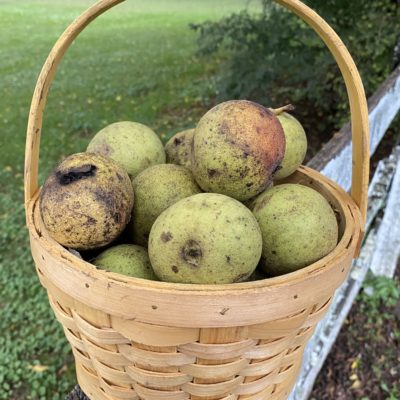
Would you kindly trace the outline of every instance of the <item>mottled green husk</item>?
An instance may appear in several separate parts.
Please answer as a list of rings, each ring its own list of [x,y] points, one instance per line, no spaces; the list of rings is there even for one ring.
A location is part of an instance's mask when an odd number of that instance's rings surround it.
[[[328,254],[336,246],[338,238],[338,227],[335,215],[327,200],[315,190],[299,184],[283,184],[274,187],[260,194],[253,204],[253,213],[258,222],[261,229],[263,240],[263,250],[262,265],[266,273],[273,276],[291,272],[311,264]]]
[[[131,178],[133,178],[145,169],[153,165],[165,163],[166,158],[164,149],[161,141],[154,131],[142,124],[136,122],[124,121],[108,125],[97,133],[90,142],[87,148],[87,151],[101,154],[111,158],[117,162],[125,168]]]
[[[150,233],[149,244],[149,256],[155,272],[160,279],[166,281],[185,283],[212,284],[230,283],[244,281],[252,274],[257,265],[261,255],[262,241],[260,229],[252,213],[238,201],[223,195],[211,193],[202,193],[184,199],[170,207],[159,216],[154,224]]]
[[[166,157],[167,163],[181,165],[190,169],[191,167],[191,151],[193,139],[194,129],[189,129],[184,131],[176,133],[174,136],[172,136],[165,146]]]
[[[307,151],[307,138],[304,129],[298,120],[288,113],[284,112],[277,116],[283,128],[286,140],[284,157],[279,170],[274,174],[273,178],[276,180],[282,179],[292,174],[303,162]]]
[[[40,195],[40,210],[43,221],[49,233],[56,241],[65,246],[80,250],[95,249],[109,244],[121,234],[130,219],[134,196],[132,185],[129,176],[123,168],[111,159],[92,153],[78,153],[68,157],[53,171],[46,181]]]
[[[152,225],[159,215],[171,205],[184,198],[201,192],[190,171],[186,168],[182,166],[171,164],[161,164],[149,168],[142,172],[132,181],[135,194],[135,202],[132,213],[131,226],[132,237],[133,242],[147,247],[148,238]]]
[[[93,262],[93,264],[101,269],[129,276],[134,277],[152,280],[158,280],[152,268],[146,248],[131,244],[122,244],[109,248],[98,255]]]

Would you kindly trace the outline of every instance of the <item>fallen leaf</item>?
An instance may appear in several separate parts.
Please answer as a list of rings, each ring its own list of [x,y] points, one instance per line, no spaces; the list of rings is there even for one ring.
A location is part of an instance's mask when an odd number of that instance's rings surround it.
[[[350,380],[354,381],[358,380],[358,378],[357,374],[353,374],[350,376]]]
[[[361,381],[357,379],[357,380],[354,381],[351,387],[351,389],[360,389],[362,385]]]
[[[29,365],[29,368],[36,372],[40,373],[45,371],[50,368],[49,367],[49,366],[37,364],[35,365]]]

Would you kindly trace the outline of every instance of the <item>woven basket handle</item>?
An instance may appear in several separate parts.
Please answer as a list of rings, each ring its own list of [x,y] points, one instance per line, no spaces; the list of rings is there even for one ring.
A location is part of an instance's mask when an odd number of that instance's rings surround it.
[[[295,13],[315,30],[330,50],[339,66],[345,82],[350,103],[353,147],[353,159],[352,186],[351,195],[360,209],[362,217],[362,226],[365,225],[367,202],[368,179],[369,173],[369,143],[368,110],[362,82],[354,62],[346,47],[331,27],[315,12],[298,0],[274,0],[278,3]],[[81,31],[92,21],[107,10],[126,0],[100,0],[74,21],[65,31],[58,40],[51,51],[42,69],[37,82],[32,100],[28,123],[25,158],[25,200],[26,204],[31,200],[38,188],[38,169],[40,138],[41,134],[43,115],[49,89],[58,66],[68,48]]]

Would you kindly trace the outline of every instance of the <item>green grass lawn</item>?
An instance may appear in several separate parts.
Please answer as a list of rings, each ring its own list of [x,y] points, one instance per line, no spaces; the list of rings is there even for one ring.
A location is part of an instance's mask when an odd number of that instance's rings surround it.
[[[246,0],[204,0],[200,2],[192,0],[131,0],[109,11],[89,26],[74,43],[61,65],[51,90],[45,116],[40,160],[41,182],[50,170],[61,157],[75,152],[84,151],[89,140],[95,132],[108,123],[120,120],[133,120],[148,124],[164,139],[180,129],[193,126],[200,115],[210,106],[214,93],[213,75],[219,61],[207,62],[195,58],[196,36],[188,27],[188,23],[217,18],[244,7]],[[29,0],[0,0],[0,127],[1,137],[0,178],[0,311],[0,399],[62,399],[75,383],[72,358],[61,328],[55,320],[48,304],[45,292],[39,284],[31,258],[24,222],[23,195],[23,163],[27,117],[36,78],[52,46],[67,25],[94,1]]]

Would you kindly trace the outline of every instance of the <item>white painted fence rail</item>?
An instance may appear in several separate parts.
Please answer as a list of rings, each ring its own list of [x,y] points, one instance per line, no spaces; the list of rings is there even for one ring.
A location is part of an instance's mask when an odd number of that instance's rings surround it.
[[[379,163],[369,188],[369,203],[367,219],[367,234],[359,258],[354,262],[348,278],[336,293],[326,317],[319,323],[305,350],[302,368],[299,378],[289,400],[306,400],[309,396],[317,376],[335,340],[370,267],[377,273],[389,275],[393,274],[400,251],[400,148],[396,148],[388,159],[384,160]],[[373,154],[388,128],[400,109],[400,66],[389,77],[369,101],[369,118],[371,133],[371,154]],[[347,124],[307,165],[319,170],[349,191],[351,183],[351,153],[350,128]],[[385,207],[385,213],[379,228],[374,220],[379,211]]]
[[[395,272],[400,251],[400,147],[397,147],[390,160],[395,173],[387,200],[387,204],[384,216],[381,224],[377,233],[377,246],[372,259],[370,269],[376,275],[393,277]]]

